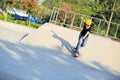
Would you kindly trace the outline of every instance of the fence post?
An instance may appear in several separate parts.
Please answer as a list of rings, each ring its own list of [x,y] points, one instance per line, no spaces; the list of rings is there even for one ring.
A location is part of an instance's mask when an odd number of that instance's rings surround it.
[[[56,24],[58,16],[59,11],[59,7],[58,9],[55,21]]]
[[[65,16],[63,24],[65,24],[65,23],[67,16],[67,11],[65,11]]]
[[[70,25],[71,28],[73,25],[76,14],[74,12],[74,17],[73,15],[72,21]]]
[[[82,26],[83,21],[81,20],[80,27],[80,31]],[[84,18],[84,15],[81,16]]]
[[[98,25],[97,34],[99,34],[100,25],[101,23],[101,18]]]
[[[117,24],[117,28],[115,34],[115,38],[117,38],[117,33],[119,28],[119,24]]]
[[[49,24],[51,22],[53,14],[55,7],[53,7],[51,15],[49,20]]]
[[[105,37],[107,37],[109,32],[110,26],[110,24],[112,20],[114,13],[115,12],[112,12],[109,20],[106,33]],[[113,11],[115,9],[116,1],[116,0],[115,1],[113,5],[113,9],[112,7]]]
[[[53,21],[55,24],[56,13],[57,13],[57,9],[56,7],[54,13],[53,17]]]

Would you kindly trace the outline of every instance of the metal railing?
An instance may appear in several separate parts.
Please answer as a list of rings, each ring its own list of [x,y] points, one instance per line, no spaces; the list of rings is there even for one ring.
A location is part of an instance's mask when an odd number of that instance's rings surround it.
[[[98,35],[102,35],[105,36],[107,28],[108,22],[109,21],[105,21],[105,20],[94,17],[92,17],[85,15],[77,13],[76,13],[62,9],[54,7],[51,14],[49,22],[52,23],[62,26],[68,27],[71,28],[75,28],[75,26],[78,30],[78,28],[81,29],[83,24],[83,23],[80,18],[81,17],[86,18],[90,18],[92,21],[92,26],[91,24],[92,30],[92,32]],[[109,23],[111,24],[110,27],[108,36],[112,37],[116,39],[119,39],[120,41],[120,24],[118,24],[113,22]]]

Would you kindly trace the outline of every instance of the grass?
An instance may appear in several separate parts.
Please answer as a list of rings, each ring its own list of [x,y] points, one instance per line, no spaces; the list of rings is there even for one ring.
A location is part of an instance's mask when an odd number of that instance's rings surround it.
[[[38,28],[42,25],[41,24],[35,23],[31,23],[30,22],[30,25],[28,21],[20,20],[15,20],[13,16],[9,14],[8,13],[7,18],[1,14],[0,15],[0,20],[2,20],[14,23],[26,26],[34,28]]]
[[[5,18],[1,13],[0,16],[0,20],[5,20]]]

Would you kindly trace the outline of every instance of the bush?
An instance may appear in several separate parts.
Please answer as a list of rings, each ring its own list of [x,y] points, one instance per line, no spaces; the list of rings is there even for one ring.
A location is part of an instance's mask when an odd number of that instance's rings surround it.
[[[7,21],[11,22],[15,22],[15,21],[12,15],[8,14],[7,19]]]
[[[31,26],[34,28],[39,28],[40,26],[40,24],[32,23],[31,22]]]
[[[0,16],[0,20],[5,20],[5,18],[1,13]]]

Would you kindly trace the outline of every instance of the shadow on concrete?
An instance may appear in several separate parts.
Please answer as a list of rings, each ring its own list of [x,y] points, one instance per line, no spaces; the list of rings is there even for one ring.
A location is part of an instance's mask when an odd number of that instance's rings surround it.
[[[65,47],[72,55],[74,55],[73,52],[73,48],[74,48],[69,42],[58,35],[53,31],[51,32],[54,33],[52,36],[60,41],[62,45],[61,46],[61,47]]]
[[[0,71],[0,80],[24,80],[22,79],[17,77],[10,74],[8,74],[4,72]]]
[[[90,65],[77,60],[72,57],[64,55],[64,53],[62,54],[58,52],[57,48],[53,49],[51,49],[43,47],[37,47],[25,44],[18,42],[12,42],[4,40],[0,40],[0,80],[2,79],[7,80],[45,80],[120,80],[120,73],[110,70],[102,64],[95,61],[93,63],[96,67],[94,67]],[[54,35],[54,36],[62,41],[63,45],[68,47],[68,44],[70,47],[70,44],[63,39],[59,37],[56,35]],[[12,75],[16,75],[17,76],[12,76]],[[97,66],[99,68],[96,68]],[[5,75],[7,76],[4,76]]]
[[[19,41],[21,41],[29,35],[29,33],[27,33],[23,35]]]

